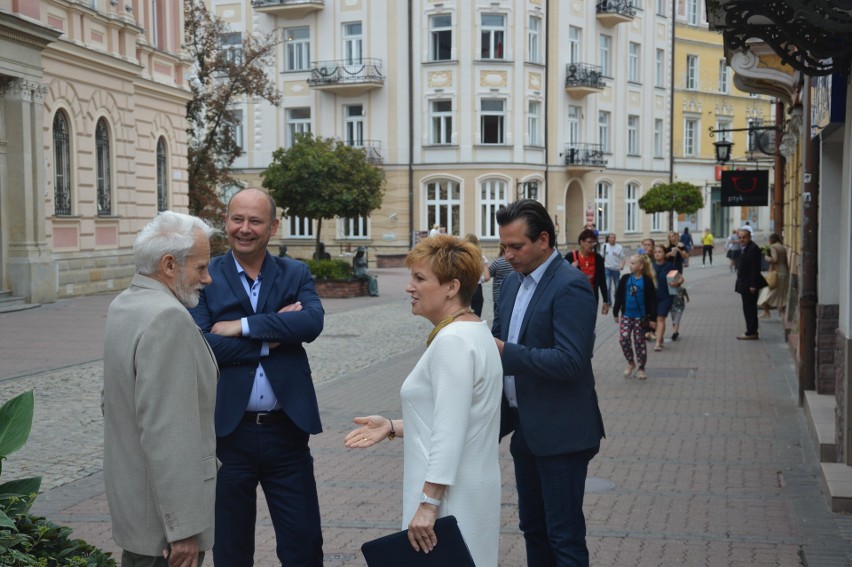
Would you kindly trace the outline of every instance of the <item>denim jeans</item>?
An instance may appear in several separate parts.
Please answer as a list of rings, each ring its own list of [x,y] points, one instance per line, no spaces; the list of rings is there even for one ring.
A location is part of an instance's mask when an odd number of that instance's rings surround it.
[[[621,273],[621,271],[616,269],[605,268],[605,272],[607,284],[612,305],[615,303],[615,295],[619,281]]]

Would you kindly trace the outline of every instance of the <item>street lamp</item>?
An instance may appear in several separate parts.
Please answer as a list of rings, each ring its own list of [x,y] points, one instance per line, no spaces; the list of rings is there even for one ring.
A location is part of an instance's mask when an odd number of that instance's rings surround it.
[[[731,154],[731,149],[733,144],[730,140],[722,139],[723,140],[718,140],[713,143],[715,150],[716,161],[721,164],[725,164],[730,160]]]
[[[717,162],[723,164],[731,160],[731,150],[733,143],[727,139],[727,134],[735,132],[747,132],[751,135],[760,135],[772,131],[777,133],[783,131],[782,127],[771,125],[755,125],[745,128],[723,129],[716,129],[711,126],[709,129],[709,135],[714,138],[716,134],[722,134],[722,139],[714,141],[715,155]],[[773,153],[775,152],[763,148],[760,143],[757,148],[765,153]]]

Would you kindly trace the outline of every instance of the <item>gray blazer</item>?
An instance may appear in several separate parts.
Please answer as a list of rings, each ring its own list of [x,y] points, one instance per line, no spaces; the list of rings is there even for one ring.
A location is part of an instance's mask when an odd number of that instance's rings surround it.
[[[146,556],[159,556],[168,543],[198,535],[200,550],[210,550],[213,544],[216,471],[214,413],[218,367],[209,346],[186,309],[166,286],[151,278],[136,274],[129,287],[111,303],[107,316],[104,361],[104,477],[114,540],[122,549]]]

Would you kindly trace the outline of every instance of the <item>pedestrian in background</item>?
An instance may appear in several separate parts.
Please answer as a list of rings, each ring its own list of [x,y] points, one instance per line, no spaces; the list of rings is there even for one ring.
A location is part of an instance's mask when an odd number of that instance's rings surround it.
[[[761,256],[760,248],[752,240],[752,232],[744,227],[738,233],[742,249],[742,253],[740,258],[735,287],[735,291],[741,295],[743,312],[746,324],[746,332],[736,338],[740,340],[759,340],[758,325],[758,295],[761,289],[766,286],[766,282],[760,272]]]
[[[594,232],[590,229],[584,229],[578,236],[579,249],[566,253],[564,259],[581,271],[587,278],[595,295],[596,303],[599,303],[598,294],[603,298],[604,304],[602,310],[603,315],[608,314],[611,303],[607,283],[603,257],[594,251],[597,242]]]
[[[482,253],[479,240],[474,234],[470,233],[465,235],[464,240],[474,245],[479,252],[479,255],[483,264],[479,282],[475,289],[470,305],[477,317],[481,317],[482,311],[484,304],[484,296],[482,286],[482,284],[485,280],[484,274],[487,270],[488,264],[488,260]]]
[[[706,228],[702,237],[703,251],[702,262],[702,266],[705,266],[708,255],[711,267],[713,263],[713,255],[714,237],[710,229]]]
[[[500,243],[498,258],[491,262],[485,275],[485,281],[493,280],[492,285],[492,295],[494,311],[494,318],[497,314],[497,304],[500,296],[502,283],[506,276],[514,271],[510,263],[504,257],[505,250],[504,246]]]
[[[617,287],[626,260],[624,251],[622,246],[616,242],[617,238],[615,233],[609,233],[603,247],[604,266],[606,275],[608,292],[612,301],[614,301],[613,295]]]
[[[692,235],[689,231],[689,227],[684,227],[683,232],[680,237],[680,241],[684,246],[684,248],[687,254],[686,259],[685,257],[684,267],[688,267],[689,263],[689,257],[694,246]]]
[[[427,349],[400,389],[403,418],[392,420],[379,415],[354,418],[359,427],[345,435],[345,445],[350,448],[368,448],[386,439],[404,437],[402,528],[408,530],[409,542],[415,550],[427,553],[443,543],[435,537],[434,525],[437,518],[454,515],[477,566],[496,567],[498,562],[501,497],[501,483],[498,445],[503,368],[498,350],[487,326],[471,312],[470,302],[482,273],[481,251],[470,243],[451,236],[439,236],[419,242],[406,258],[406,265],[411,271],[411,280],[406,290],[411,296],[412,313],[430,321],[434,326],[427,342]]]
[[[656,344],[653,350],[658,352],[663,349],[666,319],[671,308],[673,299],[669,291],[669,285],[675,285],[669,283],[667,277],[670,272],[677,271],[675,266],[672,262],[668,261],[665,248],[661,245],[657,245],[654,250],[654,256],[655,260],[653,267],[655,273],[656,283],[657,315],[655,333]]]
[[[103,470],[113,538],[122,551],[121,564],[126,567],[195,567],[203,563],[204,553],[213,546],[217,466],[214,414],[218,373],[215,357],[186,309],[198,304],[200,289],[211,282],[209,237],[216,231],[199,218],[166,210],[158,214],[138,235],[134,244],[136,271],[129,287],[111,303],[107,314],[103,363],[104,459]]]
[[[631,257],[629,263],[629,273],[621,277],[614,296],[613,316],[619,327],[619,343],[628,364],[624,372],[625,378],[629,378],[633,373],[638,362],[637,378],[641,380],[646,379],[645,367],[647,359],[647,348],[645,342],[643,321],[653,329],[656,325],[656,286],[655,275],[648,256],[638,254]],[[619,320],[619,313],[623,314]]]
[[[735,228],[726,240],[726,256],[729,261],[729,271],[734,272],[737,270],[741,253],[741,247],[737,230]]]
[[[677,271],[682,273],[683,271],[685,261],[688,257],[688,253],[684,244],[679,238],[677,233],[671,230],[668,234],[667,241],[664,247],[665,256],[667,261],[672,263]]]
[[[682,284],[676,288],[677,292],[672,299],[672,306],[670,312],[673,332],[671,338],[672,341],[677,341],[679,337],[679,331],[681,319],[687,302],[689,302],[689,296],[685,286]]]
[[[763,308],[762,318],[769,318],[771,308],[778,308],[779,317],[783,317],[787,305],[789,282],[789,270],[787,256],[787,250],[777,232],[769,235],[770,245],[767,250],[766,256],[770,267],[770,271],[774,273],[775,283],[771,290],[768,286],[760,291],[758,302],[758,306]]]

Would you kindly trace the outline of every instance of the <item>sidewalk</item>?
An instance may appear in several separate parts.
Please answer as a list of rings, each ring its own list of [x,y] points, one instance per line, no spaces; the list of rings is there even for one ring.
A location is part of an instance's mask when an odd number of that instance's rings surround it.
[[[736,341],[744,326],[739,300],[726,265],[703,269],[695,260],[685,275],[692,299],[683,317],[680,340],[649,356],[647,381],[622,378],[623,362],[612,317],[599,316],[594,367],[608,437],[591,465],[585,509],[593,565],[832,566],[852,564],[852,517],[831,514],[819,487],[817,458],[798,407],[794,369],[778,320],[761,320],[761,341]],[[398,388],[422,352],[429,324],[411,316],[404,292],[405,270],[378,270],[381,297],[326,301],[325,333],[309,347],[325,431],[311,440],[321,503],[327,566],[364,566],[359,544],[399,528],[402,442],[388,442],[366,451],[345,450],[341,441],[354,416],[375,413],[399,416]],[[4,463],[4,479],[43,473],[45,492],[37,499],[35,511],[74,528],[76,536],[113,551],[101,474],[102,423],[98,406],[101,374],[99,359],[107,297],[80,298],[0,317],[0,400],[35,386],[37,415],[29,445]],[[517,502],[507,440],[501,444],[503,479],[502,566],[525,566],[523,539],[517,527]],[[257,525],[257,566],[275,565],[273,531],[263,507]],[[490,289],[486,289],[486,318],[490,319]]]

